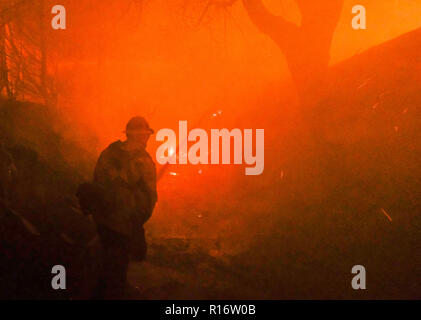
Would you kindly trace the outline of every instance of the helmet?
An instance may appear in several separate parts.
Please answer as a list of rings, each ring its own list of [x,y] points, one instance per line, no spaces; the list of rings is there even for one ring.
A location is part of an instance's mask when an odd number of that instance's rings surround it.
[[[146,133],[153,134],[154,130],[150,128],[150,127],[146,119],[140,116],[135,116],[137,117],[134,117],[127,123],[125,133]]]

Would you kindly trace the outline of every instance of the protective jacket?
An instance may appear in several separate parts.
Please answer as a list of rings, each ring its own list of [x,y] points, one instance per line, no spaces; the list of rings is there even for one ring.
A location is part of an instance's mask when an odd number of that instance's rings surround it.
[[[102,187],[105,191],[104,195],[110,199],[103,199],[112,204],[108,209],[103,212],[92,212],[97,223],[105,226],[117,232],[130,236],[144,224],[151,216],[157,200],[156,181],[156,169],[153,160],[145,149],[130,151],[124,150],[122,141],[118,141],[113,143],[101,153],[95,168],[94,177],[94,182]]]

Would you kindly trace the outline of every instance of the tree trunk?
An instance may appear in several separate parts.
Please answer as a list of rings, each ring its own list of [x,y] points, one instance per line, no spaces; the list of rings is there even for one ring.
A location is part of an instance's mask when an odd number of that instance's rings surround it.
[[[287,61],[292,78],[295,84],[303,107],[315,106],[325,94],[326,88],[326,78],[330,56],[330,48],[334,32],[339,19],[343,4],[343,0],[325,0],[321,1],[307,0],[296,0],[302,16],[302,21],[300,27],[287,21],[281,17],[271,14],[264,6],[261,0],[242,0],[245,7],[253,23],[257,26],[259,30],[268,35],[278,46],[284,54]]]

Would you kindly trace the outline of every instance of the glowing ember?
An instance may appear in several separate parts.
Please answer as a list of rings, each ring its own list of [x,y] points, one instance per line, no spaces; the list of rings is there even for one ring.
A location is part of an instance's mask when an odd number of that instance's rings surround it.
[[[388,218],[388,220],[392,222],[392,218],[390,216],[385,210],[386,209],[381,208],[381,212]]]
[[[357,89],[359,90],[360,89],[364,87],[368,84],[371,79],[369,78],[368,80],[367,78],[364,82],[359,85]]]

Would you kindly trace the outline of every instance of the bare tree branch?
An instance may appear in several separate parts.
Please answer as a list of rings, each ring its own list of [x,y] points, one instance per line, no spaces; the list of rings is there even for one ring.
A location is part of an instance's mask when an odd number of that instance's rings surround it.
[[[318,97],[322,96],[322,89],[324,85],[330,57],[330,49],[333,35],[340,17],[344,0],[323,0],[318,1],[310,0],[295,0],[301,12],[302,20],[300,27],[287,21],[282,17],[274,15],[267,10],[261,0],[242,0],[243,4],[249,15],[252,21],[260,31],[270,36],[282,51],[285,55],[293,79],[296,84],[298,92],[304,104],[316,103]]]
[[[274,15],[268,11],[264,5],[261,0],[242,0],[243,4],[246,9],[251,20],[256,26],[260,31],[268,35],[282,48],[288,45],[288,38],[289,38],[298,31],[298,26],[290,22],[286,21],[283,17]]]

